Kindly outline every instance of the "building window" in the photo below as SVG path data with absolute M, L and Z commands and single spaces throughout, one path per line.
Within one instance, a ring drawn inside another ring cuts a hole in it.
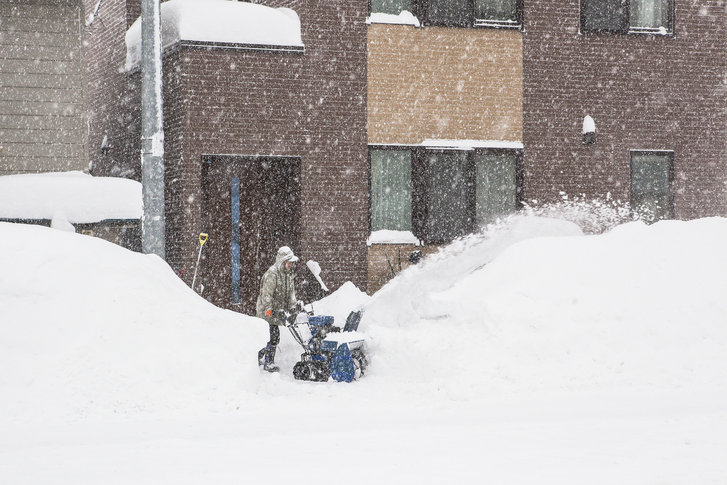
M 473 18 L 472 0 L 429 0 L 426 4 L 426 23 L 433 25 L 458 26 L 468 26 L 472 24 Z
M 581 32 L 601 32 L 624 33 L 633 32 L 658 33 L 671 33 L 673 29 L 673 0 L 581 0 Z
M 400 14 L 403 11 L 408 11 L 413 13 L 412 0 L 370 0 L 371 4 L 371 13 L 380 13 L 396 15 Z
M 494 222 L 499 218 L 514 212 L 517 207 L 517 189 L 518 185 L 517 164 L 517 154 L 510 152 L 491 152 L 489 153 L 475 153 L 476 216 L 476 226 L 481 227 Z
M 425 153 L 426 161 L 426 191 L 427 215 L 425 227 L 425 240 L 432 242 L 447 242 L 473 231 L 471 210 L 472 202 L 471 191 L 472 181 L 469 175 L 469 154 L 465 151 L 430 151 Z
M 519 27 L 522 22 L 522 0 L 420 0 L 421 15 L 426 25 L 456 26 L 463 27 L 480 26 L 503 27 Z
M 665 151 L 631 151 L 631 176 L 630 199 L 632 210 L 645 220 L 651 222 L 663 219 L 673 218 L 673 201 L 671 188 L 673 177 L 673 152 Z
M 412 221 L 411 214 L 412 188 L 411 169 L 412 149 L 371 149 L 370 153 L 371 181 L 371 231 L 386 230 L 412 231 Z
M 648 32 L 655 31 L 671 32 L 671 5 L 669 0 L 631 0 L 630 7 L 630 29 L 634 31 L 644 31 Z
M 514 25 L 521 25 L 521 19 L 520 15 L 521 7 L 521 3 L 517 0 L 475 0 L 475 25 L 481 25 L 498 24 L 505 25 L 509 24 Z
M 416 237 L 430 244 L 446 243 L 456 238 L 475 231 L 479 228 L 515 211 L 520 203 L 519 194 L 522 183 L 521 170 L 521 151 L 510 149 L 488 149 L 484 148 L 460 150 L 448 149 L 428 149 L 420 147 L 382 147 L 370 147 L 371 185 L 371 199 L 370 218 L 372 231 L 385 229 L 412 231 Z

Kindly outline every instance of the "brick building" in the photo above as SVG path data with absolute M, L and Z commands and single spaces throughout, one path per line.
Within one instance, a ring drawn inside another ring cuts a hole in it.
M 203 294 L 216 304 L 250 312 L 258 289 L 259 277 L 270 264 L 278 247 L 287 243 L 305 259 L 317 260 L 324 269 L 324 277 L 334 288 L 349 279 L 362 288 L 366 286 L 366 239 L 368 227 L 366 116 L 366 2 L 332 1 L 306 1 L 268 2 L 257 9 L 274 10 L 269 5 L 291 7 L 300 20 L 301 45 L 270 45 L 181 39 L 164 51 L 164 101 L 167 261 L 190 282 L 199 246 L 197 236 L 201 231 L 211 234 L 205 247 L 201 275 Z M 140 85 L 138 69 L 112 75 L 119 92 L 98 92 L 106 108 L 91 120 L 100 120 L 91 140 L 107 136 L 112 146 L 105 164 L 97 167 L 98 173 L 130 173 L 139 177 L 140 127 Z M 139 11 L 128 2 L 115 1 L 113 10 L 124 24 Z M 123 65 L 123 36 L 114 43 L 115 67 Z M 250 5 L 231 3 L 231 8 L 252 10 Z
M 432 245 L 471 231 L 500 213 L 515 210 L 522 200 L 557 201 L 562 191 L 572 197 L 601 198 L 609 196 L 628 203 L 647 218 L 690 218 L 727 214 L 727 124 L 726 99 L 727 51 L 726 16 L 723 1 L 692 2 L 679 0 L 566 0 L 562 1 L 474 0 L 371 0 L 372 18 L 383 12 L 380 22 L 407 23 L 411 26 L 370 24 L 369 31 L 368 131 L 371 165 L 371 229 L 411 229 L 417 239 Z M 397 266 L 413 245 L 373 244 L 369 248 L 369 290 L 378 288 L 390 275 L 389 264 Z M 393 186 L 398 197 L 384 193 Z M 441 172 L 437 158 L 447 167 Z
M 365 0 L 347 1 L 259 0 L 251 3 L 294 9 L 300 21 L 302 46 L 284 48 L 225 42 L 179 41 L 164 54 L 167 245 L 168 262 L 188 280 L 198 251 L 197 233 L 211 233 L 202 270 L 206 296 L 220 305 L 247 311 L 272 249 L 283 243 L 292 245 L 306 259 L 318 260 L 332 289 L 348 279 L 372 293 L 406 262 L 412 249 L 430 250 L 518 208 L 523 200 L 553 201 L 561 191 L 573 196 L 602 197 L 607 194 L 651 211 L 653 216 L 683 218 L 727 214 L 725 194 L 727 133 L 725 84 L 727 53 L 726 15 L 721 1 L 653 0 Z M 140 177 L 139 71 L 119 72 L 125 58 L 124 34 L 140 14 L 140 0 L 103 0 L 104 20 L 87 33 L 90 84 L 89 145 L 92 155 L 103 149 L 95 173 Z M 85 0 L 87 14 L 98 3 Z
M 94 179 L 82 173 L 89 169 L 88 128 L 88 75 L 83 44 L 85 31 L 94 27 L 91 18 L 87 22 L 81 0 L 0 0 L 0 186 L 0 221 L 63 227 L 103 238 L 130 248 L 137 248 L 139 237 L 139 214 L 116 207 L 109 200 L 134 203 L 134 184 L 127 181 Z M 99 201 L 91 195 L 116 186 L 132 187 L 131 191 L 111 189 L 105 201 Z M 91 211 L 78 205 L 79 200 L 88 201 Z
M 372 0 L 368 34 L 368 136 L 371 171 L 371 237 L 369 249 L 369 290 L 376 290 L 396 271 L 408 264 L 407 256 L 414 250 L 432 251 L 440 244 L 471 232 L 502 214 L 514 211 L 518 207 L 522 159 L 522 5 L 518 1 L 499 9 L 474 9 L 472 2 Z M 409 234 L 424 244 L 423 249 L 390 237 L 381 245 L 376 235 L 379 230 L 398 230 L 407 240 Z
M 610 192 L 614 198 L 650 207 L 657 217 L 686 219 L 714 215 L 726 215 L 725 182 L 727 178 L 727 115 L 726 111 L 727 37 L 725 9 L 722 1 L 644 0 L 619 1 L 565 0 L 556 2 L 528 1 L 523 34 L 523 108 L 524 158 L 525 164 L 524 189 L 527 199 L 553 200 L 560 190 L 575 196 L 601 197 Z M 591 116 L 596 126 L 595 143 L 583 143 L 582 130 L 584 116 Z

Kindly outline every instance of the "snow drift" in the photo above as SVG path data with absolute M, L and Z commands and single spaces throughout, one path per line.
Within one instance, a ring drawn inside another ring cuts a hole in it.
M 671 389 L 697 386 L 703 389 L 724 389 L 727 379 L 721 369 L 727 350 L 727 278 L 727 261 L 722 246 L 727 237 L 727 220 L 716 218 L 688 222 L 665 221 L 649 226 L 639 222 L 622 225 L 604 235 L 534 238 L 512 244 L 518 226 L 525 226 L 532 237 L 534 221 L 516 217 L 508 224 L 451 246 L 419 266 L 410 269 L 381 290 L 366 308 L 361 327 L 370 333 L 374 355 L 371 372 L 397 387 L 422 393 L 422 388 L 434 388 L 463 400 L 495 393 L 558 392 L 612 387 L 648 389 Z
M 195 409 L 223 408 L 258 377 L 256 366 L 242 364 L 266 338 L 266 329 L 252 318 L 218 309 L 196 295 L 156 256 L 134 253 L 100 239 L 33 226 L 0 223 L 3 277 L 0 281 L 0 389 L 3 396 L 2 413 L 5 418 L 22 415 L 37 419 L 103 413 L 166 412 Z
M 365 307 L 360 330 L 369 336 L 370 373 L 365 379 L 335 392 L 371 402 L 388 396 L 412 403 L 424 398 L 477 402 L 492 394 L 578 392 L 599 387 L 666 389 L 696 387 L 714 390 L 724 388 L 723 364 L 727 349 L 726 257 L 721 245 L 727 238 L 727 220 L 716 218 L 687 222 L 667 221 L 648 226 L 641 223 L 627 224 L 601 236 L 583 236 L 575 224 L 552 219 L 517 217 L 482 234 L 460 240 L 403 273 L 370 299 L 349 283 L 316 305 L 316 312 L 334 314 L 340 324 L 350 309 Z M 284 330 L 279 359 L 283 373 L 278 381 L 261 380 L 254 356 L 267 339 L 267 327 L 261 320 L 218 309 L 197 296 L 157 257 L 130 252 L 98 239 L 32 226 L 1 224 L 3 278 L 1 283 L 0 380 L 3 416 L 81 416 L 97 413 L 167 413 L 237 409 L 241 404 L 288 396 L 307 396 L 311 388 L 293 381 L 289 371 L 301 352 Z
M 280 352 L 281 374 L 259 373 L 254 355 L 267 339 L 267 325 L 259 319 L 217 309 L 193 293 L 155 256 L 136 254 L 94 238 L 44 228 L 0 223 L 0 424 L 0 465 L 5 481 L 17 483 L 290 483 L 324 457 L 326 472 L 315 475 L 320 484 L 337 483 L 344 473 L 349 483 L 493 483 L 562 484 L 723 483 L 727 474 L 727 388 L 724 370 L 727 341 L 725 291 L 727 220 L 716 218 L 688 222 L 632 223 L 598 236 L 583 236 L 577 226 L 563 221 L 518 215 L 480 234 L 460 240 L 398 276 L 371 299 L 349 283 L 315 305 L 316 310 L 342 319 L 353 306 L 366 308 L 360 330 L 369 336 L 370 374 L 354 384 L 296 382 L 290 371 L 300 351 L 284 331 Z M 321 455 L 321 450 L 342 450 L 363 465 L 351 473 L 351 461 Z

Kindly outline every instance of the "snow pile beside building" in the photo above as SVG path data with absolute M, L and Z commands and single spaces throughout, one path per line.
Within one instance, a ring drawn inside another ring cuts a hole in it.
M 559 393 L 609 392 L 627 402 L 652 391 L 667 391 L 687 405 L 706 391 L 722 403 L 727 396 L 724 367 L 727 350 L 727 279 L 727 257 L 722 246 L 727 237 L 727 220 L 718 218 L 686 222 L 630 223 L 599 236 L 583 236 L 576 224 L 552 219 L 517 216 L 483 234 L 460 240 L 401 274 L 371 298 L 349 283 L 315 305 L 317 314 L 333 314 L 341 326 L 350 310 L 365 306 L 359 331 L 367 336 L 371 364 L 367 377 L 351 385 L 294 382 L 291 370 L 301 351 L 284 329 L 279 354 L 280 376 L 260 374 L 254 357 L 269 337 L 264 321 L 216 308 L 195 294 L 158 257 L 129 252 L 102 240 L 33 226 L 0 223 L 0 268 L 0 392 L 4 397 L 0 410 L 5 419 L 31 420 L 116 414 L 184 415 L 269 407 L 287 409 L 291 401 L 314 410 L 331 398 L 354 414 L 388 403 L 404 408 L 425 400 L 437 406 L 458 401 L 478 406 L 498 396 L 534 396 L 560 402 Z
M 324 298 L 313 304 L 313 309 L 316 314 L 334 316 L 337 327 L 343 327 L 350 312 L 358 310 L 364 306 L 370 301 L 370 297 L 364 292 L 359 289 L 351 282 L 346 282 L 337 290 Z
M 727 256 L 722 248 L 727 237 L 727 219 L 713 218 L 688 222 L 663 221 L 650 226 L 637 222 L 622 225 L 603 235 L 533 238 L 507 246 L 500 243 L 515 240 L 514 225 L 500 228 L 502 235 L 461 241 L 419 266 L 407 271 L 380 291 L 366 308 L 360 328 L 371 337 L 371 379 L 387 380 L 392 388 L 419 393 L 435 390 L 462 400 L 481 399 L 493 393 L 554 393 L 616 388 L 676 390 L 680 389 L 727 390 L 727 378 L 722 371 L 727 353 L 727 278 Z M 535 226 L 523 224 L 532 233 Z
M 126 219 L 140 219 L 142 211 L 142 189 L 140 183 L 129 179 L 109 177 L 94 177 L 82 172 L 60 172 L 56 173 L 24 174 L 4 176 L 0 177 L 0 219 L 51 220 L 63 220 L 73 223 L 95 223 L 103 220 Z
M 180 410 L 198 410 L 223 409 L 252 387 L 259 375 L 254 356 L 267 337 L 267 326 L 260 320 L 216 308 L 191 291 L 159 257 L 131 252 L 100 239 L 28 225 L 0 223 L 0 265 L 3 269 L 0 288 L 0 392 L 3 396 L 0 412 L 6 420 L 22 416 L 31 419 L 53 419 L 57 417 L 138 413 L 168 414 Z
M 260 47 L 268 46 L 303 47 L 300 20 L 296 12 L 288 8 L 271 8 L 263 5 L 227 0 L 171 0 L 161 4 L 162 49 L 166 49 L 181 41 L 241 44 Z M 141 57 L 141 22 L 138 18 L 128 30 L 126 36 L 127 55 L 125 68 L 128 72 L 139 65 Z

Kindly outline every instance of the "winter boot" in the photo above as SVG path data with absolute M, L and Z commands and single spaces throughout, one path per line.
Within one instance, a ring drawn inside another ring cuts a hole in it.
M 258 352 L 258 364 L 259 366 L 263 366 L 265 363 L 265 359 L 266 351 L 267 347 L 263 348 Z
M 271 347 L 267 346 L 265 350 L 263 369 L 269 372 L 278 372 L 279 368 L 274 362 L 275 355 L 276 351 L 276 347 Z

